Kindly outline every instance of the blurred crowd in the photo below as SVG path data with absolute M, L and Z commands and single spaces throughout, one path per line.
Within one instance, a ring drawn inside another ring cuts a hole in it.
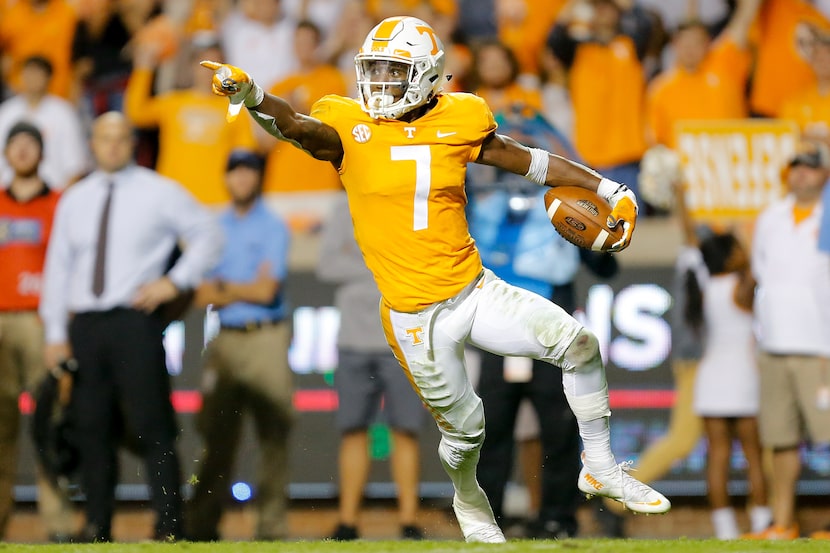
M 265 133 L 246 116 L 226 122 L 227 100 L 211 94 L 211 73 L 197 62 L 211 60 L 243 67 L 260 86 L 305 113 L 324 94 L 355 96 L 354 56 L 368 31 L 385 16 L 412 15 L 429 22 L 444 40 L 447 58 L 445 92 L 473 92 L 484 98 L 510 136 L 580 161 L 637 191 L 641 159 L 652 146 L 674 147 L 677 121 L 758 118 L 793 119 L 810 147 L 797 153 L 784 176 L 795 193 L 795 223 L 810 222 L 810 249 L 788 260 L 786 267 L 816 269 L 820 197 L 830 163 L 830 0 L 0 0 L 0 185 L 10 190 L 0 212 L 0 254 L 22 236 L 32 248 L 31 257 L 0 277 L 0 352 L 11 351 L 12 331 L 27 325 L 25 351 L 43 350 L 38 308 L 53 347 L 45 359 L 9 353 L 0 363 L 40 368 L 23 382 L 1 371 L 0 442 L 16 448 L 15 424 L 19 391 L 35 389 L 45 367 L 65 365 L 72 351 L 92 364 L 117 362 L 99 328 L 124 328 L 114 339 L 155 354 L 162 350 L 152 327 L 117 308 L 125 303 L 154 317 L 184 289 L 192 293 L 185 301 L 218 309 L 222 329 L 205 356 L 205 408 L 199 423 L 205 441 L 200 478 L 186 519 L 180 497 L 164 490 L 179 483 L 172 412 L 160 402 L 157 421 L 146 417 L 144 398 L 166 398 L 168 382 L 159 356 L 134 362 L 156 367 L 157 385 L 127 375 L 127 383 L 76 381 L 74 393 L 87 399 L 87 441 L 80 460 L 95 493 L 80 540 L 109 540 L 115 468 L 109 457 L 121 444 L 118 429 L 99 427 L 110 405 L 96 404 L 101 393 L 143 400 L 125 411 L 126 427 L 142 424 L 160 434 L 127 445 L 164 474 L 149 477 L 158 517 L 154 538 L 217 539 L 225 484 L 237 443 L 241 411 L 252 412 L 264 458 L 284 464 L 291 425 L 288 308 L 283 292 L 291 233 L 306 224 L 300 217 L 285 221 L 265 208 L 264 197 L 277 194 L 285 207 L 321 192 L 334 196 L 342 190 L 335 168 Z M 356 539 L 359 505 L 367 478 L 366 433 L 385 393 L 409 403 L 388 417 L 401 453 L 392 463 L 399 489 L 401 536 L 412 540 L 424 537 L 416 526 L 418 435 L 422 412 L 380 335 L 362 332 L 376 316 L 377 293 L 348 234 L 349 217 L 328 222 L 319 277 L 342 287 L 336 300 L 342 312 L 340 355 L 353 380 L 337 383 L 339 393 L 373 408 L 339 412 L 342 495 L 336 539 Z M 703 432 L 720 453 L 709 476 L 715 534 L 728 539 L 739 535 L 723 475 L 733 433 L 752 451 L 753 532 L 762 538 L 799 536 L 792 502 L 769 509 L 759 467 L 760 445 L 778 448 L 777 466 L 788 476 L 777 497 L 792 496 L 798 474 L 798 428 L 757 429 L 756 418 L 774 420 L 756 401 L 785 387 L 769 380 L 748 391 L 747 408 L 693 407 L 689 390 L 685 432 L 691 447 Z M 603 278 L 617 273 L 609 258 L 592 258 L 562 242 L 534 255 L 532 266 L 559 267 L 561 274 L 524 272 L 513 262 L 526 252 L 513 249 L 538 193 L 502 176 L 470 171 L 471 226 L 489 267 L 573 311 L 573 281 L 581 263 Z M 488 495 L 502 499 L 520 402 L 536 404 L 543 418 L 515 431 L 544 450 L 545 458 L 566 457 L 577 467 L 578 438 L 569 418 L 552 425 L 560 381 L 542 382 L 533 369 L 482 353 L 480 394 L 507 414 L 487 428 L 493 476 Z M 697 271 L 696 295 L 706 291 L 726 306 L 739 278 L 745 288 L 780 276 L 775 264 L 791 249 L 783 238 L 768 252 L 751 252 L 769 266 L 749 279 L 749 254 L 729 242 L 718 267 L 706 260 L 705 241 L 685 227 L 686 245 L 698 252 L 679 272 Z M 796 384 L 794 405 L 819 387 L 821 404 L 805 413 L 816 437 L 830 407 L 823 320 L 808 326 L 817 332 L 804 342 L 775 327 L 762 344 L 768 374 L 793 355 L 810 358 L 815 379 Z M 529 478 L 549 480 L 535 489 L 535 538 L 577 536 L 575 496 L 557 497 L 553 472 L 539 473 L 542 453 L 536 452 Z M 80 252 L 80 261 L 63 258 L 51 244 L 46 281 L 79 283 L 66 298 L 44 286 L 49 302 L 39 306 L 40 280 L 24 291 L 19 275 L 40 273 L 58 193 L 81 181 L 93 202 L 67 201 L 53 236 Z M 287 471 L 271 472 L 262 465 L 258 539 L 284 539 Z M 37 474 L 40 506 L 53 540 L 76 535 L 65 496 L 44 465 Z M 98 204 L 105 206 L 99 228 L 141 228 L 135 241 L 115 232 L 122 261 L 108 290 L 98 290 Z M 704 320 L 738 321 L 751 341 L 752 292 L 725 315 L 698 297 L 693 368 L 701 358 L 716 365 L 700 346 Z M 121 180 L 151 184 L 163 191 L 151 200 L 138 194 L 108 222 L 113 185 L 94 170 L 123 171 Z M 9 464 L 0 473 L 0 537 L 9 512 Z M 39 218 L 37 234 L 4 221 L 24 217 Z M 71 367 L 53 371 L 56 398 Z M 167 246 L 188 242 L 184 257 L 168 258 Z M 165 188 L 169 178 L 191 193 L 185 198 Z M 105 311 L 112 320 L 67 316 Z M 645 198 L 641 216 L 662 213 Z M 747 355 L 742 366 L 755 375 L 754 355 Z M 805 225 L 789 233 L 796 244 Z M 779 314 L 760 313 L 761 324 Z M 643 480 L 658 479 L 662 466 Z M 223 208 L 219 219 L 205 215 Z

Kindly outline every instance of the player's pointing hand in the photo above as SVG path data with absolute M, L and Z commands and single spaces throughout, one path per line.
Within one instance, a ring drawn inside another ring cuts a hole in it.
M 230 122 L 236 118 L 243 104 L 247 107 L 256 107 L 263 101 L 264 93 L 247 72 L 235 66 L 208 60 L 204 60 L 199 63 L 204 67 L 214 71 L 212 83 L 212 89 L 215 94 L 229 98 L 230 102 L 226 119 Z

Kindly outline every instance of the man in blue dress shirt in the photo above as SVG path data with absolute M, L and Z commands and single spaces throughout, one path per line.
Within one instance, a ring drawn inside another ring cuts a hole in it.
M 253 417 L 260 448 L 260 477 L 255 490 L 257 517 L 255 539 L 273 541 L 287 536 L 288 437 L 293 418 L 292 402 L 293 378 L 288 363 L 290 328 L 284 292 L 290 237 L 287 225 L 267 208 L 262 198 L 263 160 L 251 151 L 235 150 L 228 159 L 226 182 L 233 203 L 220 217 L 227 241 L 219 265 L 197 291 L 195 303 L 218 310 L 220 330 L 207 349 L 204 367 L 204 405 L 198 422 L 204 441 L 203 456 L 199 464 L 198 480 L 188 514 L 188 539 L 202 541 L 219 539 L 218 528 L 223 506 L 229 496 L 233 463 L 242 428 L 243 414 L 247 409 Z
M 143 459 L 156 518 L 154 538 L 162 541 L 181 536 L 180 468 L 175 446 L 178 428 L 170 398 L 170 385 L 162 339 L 166 323 L 157 308 L 177 298 L 181 291 L 195 288 L 220 257 L 223 236 L 214 216 L 196 201 L 181 185 L 145 168 L 133 165 L 134 131 L 121 113 L 107 112 L 94 121 L 90 143 L 98 169 L 64 192 L 59 202 L 48 247 L 39 313 L 45 325 L 45 364 L 51 368 L 74 356 L 78 365 L 69 406 L 80 454 L 80 477 L 86 497 L 86 524 L 81 541 L 110 541 L 118 470 L 117 450 L 126 434 L 135 452 Z M 168 272 L 171 253 L 180 243 L 185 250 Z

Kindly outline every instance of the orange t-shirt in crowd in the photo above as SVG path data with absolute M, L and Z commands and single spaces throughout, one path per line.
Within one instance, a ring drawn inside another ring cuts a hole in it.
M 48 59 L 54 68 L 48 91 L 65 99 L 70 97 L 72 76 L 71 69 L 71 54 L 77 16 L 73 8 L 64 0 L 48 0 L 43 9 L 37 9 L 32 6 L 32 2 L 20 0 L 6 9 L 0 20 L 0 50 L 11 59 L 9 81 L 13 89 L 18 89 L 21 67 L 26 58 L 37 55 Z
M 813 85 L 808 88 L 794 95 L 783 104 L 780 115 L 781 119 L 789 119 L 796 122 L 803 134 L 819 137 L 830 137 L 830 94 L 826 93 L 822 94 L 819 90 L 818 85 Z
M 465 187 L 467 164 L 478 159 L 484 139 L 497 128 L 493 115 L 482 99 L 472 94 L 450 93 L 439 95 L 437 105 L 415 121 L 375 120 L 363 111 L 358 101 L 340 96 L 325 96 L 315 103 L 310 115 L 335 128 L 341 140 L 345 154 L 339 172 L 348 197 L 357 243 L 385 301 L 393 310 L 413 312 L 455 296 L 482 272 L 481 258 L 468 229 L 465 210 L 467 201 Z
M 250 117 L 240 117 L 230 124 L 226 123 L 227 99 L 214 95 L 210 91 L 180 90 L 165 93 L 155 97 L 150 96 L 153 74 L 149 69 L 137 69 L 132 74 L 125 93 L 124 109 L 127 116 L 137 127 L 159 127 L 159 150 L 156 171 L 182 184 L 201 202 L 207 204 L 219 204 L 228 202 L 229 197 L 225 184 L 226 163 L 231 151 L 236 148 L 257 149 Z
M 809 65 L 797 52 L 795 36 L 796 27 L 801 22 L 811 22 L 825 29 L 830 28 L 830 21 L 806 0 L 764 0 L 757 21 L 758 29 L 757 52 L 750 99 L 750 106 L 753 112 L 770 117 L 778 117 L 783 103 L 789 97 L 815 83 L 815 76 Z
M 499 40 L 510 48 L 515 54 L 519 63 L 521 73 L 532 74 L 538 74 L 540 67 L 539 60 L 548 35 L 556 20 L 559 13 L 568 0 L 548 0 L 542 1 L 524 0 L 524 7 L 525 11 L 524 16 L 520 21 L 510 19 L 497 11 L 497 15 L 501 15 L 498 21 L 498 34 Z
M 339 190 L 341 186 L 337 172 L 331 164 L 314 158 L 306 152 L 285 141 L 278 141 L 267 156 L 263 192 L 281 192 Z M 297 73 L 274 85 L 269 92 L 286 100 L 299 112 L 308 114 L 314 101 L 328 94 L 346 95 L 346 82 L 337 67 L 322 65 L 307 73 Z
M 0 311 L 28 311 L 37 310 L 39 302 L 43 268 L 55 210 L 60 196 L 56 192 L 45 189 L 42 194 L 26 202 L 18 202 L 7 189 L 0 192 L 0 272 Z
M 570 90 L 574 111 L 574 145 L 581 157 L 592 167 L 601 168 L 638 161 L 646 149 L 645 135 L 644 94 L 645 85 L 642 66 L 638 58 L 633 40 L 623 35 L 619 35 L 606 45 L 593 42 L 579 43 L 569 75 Z
M 697 71 L 691 73 L 681 67 L 675 67 L 660 74 L 650 84 L 647 94 L 647 116 L 650 138 L 653 142 L 675 147 L 675 122 L 685 120 L 742 118 L 748 116 L 744 97 L 746 81 L 751 63 L 751 57 L 748 51 L 740 47 L 731 39 L 725 37 L 714 44 Z
M 531 109 L 536 112 L 542 111 L 542 102 L 541 93 L 537 90 L 526 88 L 517 83 L 514 83 L 502 89 L 480 88 L 474 92 L 486 101 L 492 112 L 497 113 L 519 106 L 523 106 Z

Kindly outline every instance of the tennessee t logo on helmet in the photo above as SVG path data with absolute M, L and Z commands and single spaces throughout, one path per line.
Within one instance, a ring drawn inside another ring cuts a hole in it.
M 371 51 L 382 51 L 388 47 L 388 44 L 392 37 L 393 33 L 402 19 L 402 17 L 393 17 L 385 20 L 378 25 L 369 35 L 372 39 Z M 363 50 L 361 47 L 361 53 Z

